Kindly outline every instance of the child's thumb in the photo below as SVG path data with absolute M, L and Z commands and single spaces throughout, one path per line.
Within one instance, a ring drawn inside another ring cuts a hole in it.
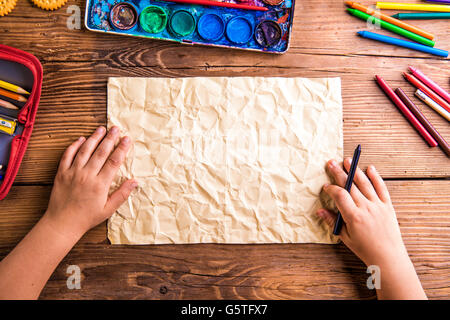
M 112 193 L 106 205 L 106 209 L 110 214 L 111 215 L 127 200 L 130 194 L 138 185 L 138 184 L 135 180 L 131 179 L 126 181 L 113 193 Z

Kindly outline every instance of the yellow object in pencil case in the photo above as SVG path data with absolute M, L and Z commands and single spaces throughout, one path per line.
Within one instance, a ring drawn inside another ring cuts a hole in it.
M 0 118 L 0 132 L 3 132 L 10 135 L 13 135 L 15 131 L 16 127 L 16 120 L 12 120 L 1 117 Z

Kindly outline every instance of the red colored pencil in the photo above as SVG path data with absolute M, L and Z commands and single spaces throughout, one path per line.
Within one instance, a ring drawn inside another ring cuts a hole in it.
M 268 11 L 268 8 L 261 6 L 256 6 L 239 4 L 222 2 L 218 1 L 204 0 L 163 0 L 163 1 L 179 3 L 193 4 L 198 5 L 213 6 L 224 7 L 241 9 L 246 10 L 267 11 Z
M 445 101 L 438 95 L 419 80 L 414 76 L 406 73 L 404 71 L 403 75 L 407 81 L 408 81 L 414 86 L 419 89 L 423 92 L 442 107 L 447 111 L 450 112 L 450 104 L 449 104 Z
M 435 147 L 439 144 L 436 141 L 428 132 L 417 119 L 412 113 L 405 105 L 385 81 L 384 79 L 376 75 L 375 78 L 380 87 L 401 112 L 407 119 L 410 123 L 420 134 L 426 141 L 430 147 Z

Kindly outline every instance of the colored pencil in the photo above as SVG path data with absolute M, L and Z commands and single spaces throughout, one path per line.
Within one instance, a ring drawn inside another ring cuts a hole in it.
M 27 100 L 26 98 L 18 94 L 8 91 L 5 90 L 0 88 L 0 95 L 2 95 L 6 97 L 11 98 L 11 99 L 23 102 L 26 102 Z
M 416 117 L 425 128 L 436 141 L 441 148 L 446 154 L 446 155 L 450 157 L 450 147 L 443 137 L 439 133 L 423 114 L 420 110 L 412 101 L 401 88 L 397 88 L 395 91 L 396 94 Z
M 0 106 L 5 108 L 12 109 L 19 109 L 18 107 L 11 103 L 7 101 L 0 99 Z
M 14 92 L 22 94 L 26 94 L 28 95 L 31 94 L 22 88 L 16 85 L 9 83 L 5 81 L 0 80 L 0 87 L 8 90 Z
M 358 34 L 363 37 L 373 40 L 382 42 L 393 45 L 404 47 L 415 50 L 435 55 L 443 57 L 447 57 L 449 53 L 447 51 L 430 47 L 409 41 L 404 40 L 371 32 L 367 31 L 359 31 Z
M 419 89 L 423 92 L 442 107 L 448 112 L 450 112 L 450 105 L 444 100 L 414 76 L 406 73 L 404 71 L 403 75 L 407 81 L 411 83 L 414 86 Z
M 256 6 L 239 4 L 223 2 L 207 0 L 163 0 L 161 1 L 180 3 L 191 4 L 208 6 L 212 6 L 223 7 L 240 9 L 247 10 L 264 11 L 268 11 L 268 8 L 261 6 Z
M 346 5 L 375 17 L 392 24 L 409 31 L 426 38 L 432 40 L 434 39 L 434 35 L 426 31 L 389 16 L 371 8 L 365 6 L 359 3 L 350 1 L 345 1 Z
M 424 0 L 427 2 L 437 3 L 450 4 L 450 0 Z
M 417 91 L 416 89 L 415 95 L 422 101 L 432 108 L 444 118 L 449 121 L 450 121 L 450 113 L 448 112 L 433 100 L 429 97 L 423 92 L 419 89 Z
M 450 12 L 450 6 L 448 5 L 425 4 L 400 3 L 390 2 L 377 2 L 376 7 L 380 9 L 390 9 L 399 10 L 418 11 L 422 11 L 443 12 Z
M 414 76 L 415 76 L 426 85 L 429 87 L 440 96 L 449 103 L 450 103 L 450 94 L 442 88 L 418 69 L 411 66 L 409 66 L 409 69 Z
M 345 191 L 350 192 L 353 182 L 354 176 L 356 171 L 360 156 L 361 152 L 361 145 L 358 145 L 354 151 L 350 169 L 348 173 L 348 174 L 345 186 Z M 335 235 L 339 235 L 341 231 L 343 224 L 343 220 L 340 212 L 338 210 L 337 218 L 334 226 L 333 233 Z
M 439 19 L 450 19 L 450 13 L 444 12 L 426 12 L 422 13 L 398 13 L 391 16 L 393 17 L 402 20 L 418 20 Z
M 384 79 L 376 75 L 375 78 L 380 87 L 383 91 L 394 104 L 407 119 L 410 123 L 419 133 L 426 141 L 430 147 L 436 147 L 437 143 L 434 139 L 422 125 L 413 114 L 400 99 L 389 86 Z
M 356 17 L 369 22 L 382 28 L 398 34 L 415 41 L 431 47 L 435 46 L 435 42 L 409 31 L 404 29 L 385 21 L 379 19 L 361 11 L 355 9 L 347 8 L 348 12 Z

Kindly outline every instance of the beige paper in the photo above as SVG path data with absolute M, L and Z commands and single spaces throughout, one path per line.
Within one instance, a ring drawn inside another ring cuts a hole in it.
M 135 142 L 126 161 L 119 171 L 115 186 L 128 178 L 135 178 L 139 184 L 138 188 L 110 219 L 108 225 L 108 237 L 113 244 L 214 243 L 335 243 L 337 240 L 326 225 L 316 217 L 315 211 L 320 205 L 319 194 L 323 185 L 330 181 L 325 172 L 326 160 L 343 158 L 342 108 L 340 78 L 317 79 L 245 77 L 237 78 L 216 77 L 212 78 L 110 78 L 108 84 L 108 126 L 118 125 Z

